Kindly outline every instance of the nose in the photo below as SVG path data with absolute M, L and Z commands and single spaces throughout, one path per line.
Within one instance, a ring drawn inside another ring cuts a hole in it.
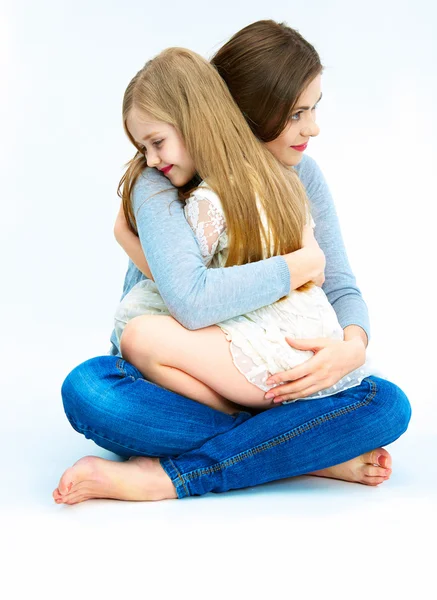
M 160 159 L 157 154 L 154 150 L 150 150 L 147 152 L 147 156 L 146 158 L 148 167 L 155 167 L 160 163 Z
M 315 115 L 308 111 L 309 115 L 302 127 L 301 134 L 302 137 L 314 137 L 318 135 L 320 131 L 319 127 L 315 121 Z

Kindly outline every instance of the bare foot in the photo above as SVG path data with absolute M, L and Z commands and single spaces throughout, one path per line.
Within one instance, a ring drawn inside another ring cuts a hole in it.
M 361 483 L 366 485 L 375 486 L 382 483 L 390 477 L 392 470 L 391 468 L 392 462 L 390 454 L 384 448 L 378 448 L 370 452 L 362 455 L 351 460 L 329 468 L 309 473 L 311 475 L 337 479 L 352 482 Z
M 65 471 L 60 480 L 59 485 L 52 494 L 55 502 L 59 504 L 76 504 L 92 498 L 106 498 L 131 501 L 145 501 L 178 498 L 175 489 L 170 479 L 164 471 L 157 458 L 141 457 L 133 457 L 124 462 L 116 462 L 93 456 L 85 456 Z

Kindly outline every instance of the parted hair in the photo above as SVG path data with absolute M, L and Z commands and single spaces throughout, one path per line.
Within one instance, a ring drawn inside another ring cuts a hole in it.
M 211 61 L 223 79 L 255 135 L 264 142 L 269 142 L 278 137 L 285 127 L 299 97 L 311 81 L 324 70 L 319 55 L 313 46 L 296 30 L 283 23 L 278 23 L 272 20 L 260 20 L 249 25 L 238 32 L 216 52 Z
M 181 48 L 168 48 L 144 65 L 127 86 L 123 101 L 123 121 L 126 134 L 137 150 L 120 182 L 119 191 L 128 223 L 135 223 L 131 200 L 133 186 L 146 165 L 146 159 L 127 129 L 126 119 L 133 108 L 141 114 L 172 125 L 180 131 L 199 177 L 220 197 L 226 219 L 228 239 L 228 253 L 226 266 L 239 265 L 301 249 L 303 228 L 307 220 L 309 205 L 305 190 L 295 171 L 280 164 L 253 133 L 223 80 L 213 65 L 194 52 Z M 265 214 L 267 223 L 263 224 L 258 201 Z

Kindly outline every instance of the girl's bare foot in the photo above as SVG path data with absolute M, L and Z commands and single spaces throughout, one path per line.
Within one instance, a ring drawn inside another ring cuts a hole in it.
M 160 464 L 159 459 L 146 457 L 133 457 L 124 462 L 116 462 L 93 456 L 86 456 L 67 469 L 61 478 L 58 486 L 53 493 L 53 497 L 56 503 L 73 504 L 79 503 L 92 498 L 106 498 L 131 501 L 145 501 L 178 498 L 175 489 L 170 479 Z
M 392 462 L 390 454 L 384 448 L 378 448 L 370 452 L 338 465 L 308 474 L 311 475 L 338 479 L 351 482 L 361 483 L 366 485 L 375 486 L 381 484 L 390 477 L 392 470 L 391 468 Z

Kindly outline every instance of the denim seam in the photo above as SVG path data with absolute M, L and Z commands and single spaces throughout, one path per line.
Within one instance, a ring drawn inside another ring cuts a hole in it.
M 177 476 L 175 479 L 172 479 L 172 483 L 175 485 L 178 496 L 179 496 L 178 489 L 183 486 L 185 493 L 185 495 L 188 496 L 190 495 L 189 491 L 181 474 L 179 470 L 176 466 L 171 458 L 166 458 L 165 461 L 169 463 L 174 471 L 176 472 Z
M 127 377 L 127 373 L 123 366 L 125 362 L 124 359 L 120 358 L 117 360 L 116 367 L 120 372 L 122 377 L 123 376 Z
M 365 399 L 350 405 L 323 415 L 271 440 L 219 463 L 206 468 L 202 468 L 183 475 L 176 469 L 179 474 L 177 485 L 185 485 L 185 483 L 205 475 L 209 475 L 215 473 L 262 452 L 284 443 L 308 431 L 329 421 L 354 411 L 370 403 L 376 395 L 377 389 L 376 383 L 371 380 L 367 380 L 371 386 L 371 390 Z

